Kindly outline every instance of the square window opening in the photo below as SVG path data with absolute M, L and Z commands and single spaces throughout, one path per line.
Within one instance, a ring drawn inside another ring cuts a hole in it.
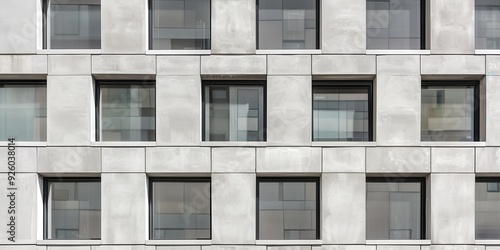
M 476 239 L 481 240 L 496 240 L 500 239 L 500 177 L 476 177 L 475 194 L 475 231 Z

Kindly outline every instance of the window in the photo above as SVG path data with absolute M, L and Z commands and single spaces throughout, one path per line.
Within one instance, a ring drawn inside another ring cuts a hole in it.
M 257 5 L 258 49 L 319 49 L 319 34 L 318 30 L 319 24 L 319 4 L 318 0 L 257 0 Z
M 493 178 L 476 178 L 476 186 L 475 195 L 476 199 L 475 212 L 475 217 L 476 239 L 500 239 L 500 189 L 499 191 L 500 183 L 500 178 Z
M 150 234 L 150 238 L 154 240 L 183 240 L 192 239 L 202 240 L 211 238 L 211 213 L 210 178 L 153 178 L 150 183 L 151 187 L 150 200 Z
M 44 17 L 45 41 L 44 48 L 49 49 L 101 49 L 101 13 L 100 0 L 44 0 Z
M 155 141 L 155 85 L 153 81 L 102 81 L 98 83 L 97 94 L 98 92 L 97 114 L 99 123 L 97 125 L 100 129 L 97 140 L 106 141 Z
M 265 141 L 264 120 L 264 83 L 261 81 L 231 81 L 229 85 L 227 81 L 205 81 L 204 96 L 205 114 L 204 129 L 205 133 L 204 137 L 205 141 Z
M 188 49 L 193 50 L 210 49 L 210 35 L 211 31 L 210 26 L 210 0 L 150 0 L 150 48 L 156 50 L 183 50 Z
M 372 97 L 371 82 L 358 82 L 340 81 L 338 82 L 314 82 L 313 87 L 313 141 L 372 141 Z
M 314 240 L 320 238 L 319 221 L 319 178 L 257 178 L 257 203 L 258 211 L 257 220 L 258 240 L 294 240 L 298 239 L 305 240 Z
M 476 27 L 475 31 L 476 37 L 476 49 L 500 49 L 500 2 L 496 1 L 486 0 L 476 0 L 475 3 L 476 10 L 475 15 L 476 13 L 475 23 Z
M 19 141 L 46 141 L 47 133 L 47 106 L 46 83 L 33 81 L 17 81 L 13 82 L 5 81 L 0 81 L 0 140 L 5 141 L 9 138 L 14 138 Z
M 425 195 L 426 191 L 425 184 L 425 178 L 398 178 L 383 177 L 379 178 L 367 178 L 367 207 L 366 211 L 367 221 L 367 240 L 382 240 L 393 239 L 397 240 L 410 239 L 425 239 L 425 210 L 426 212 Z
M 423 141 L 479 141 L 479 88 L 477 82 L 423 82 L 422 89 L 421 139 Z
M 367 49 L 425 49 L 425 0 L 367 0 Z
M 45 212 L 45 239 L 76 240 L 80 240 L 101 239 L 101 188 L 100 179 L 94 178 L 81 179 L 71 178 L 47 178 L 44 183 L 45 197 L 44 196 Z

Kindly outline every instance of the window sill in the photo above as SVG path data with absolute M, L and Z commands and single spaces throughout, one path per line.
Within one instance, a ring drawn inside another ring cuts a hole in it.
M 366 50 L 366 54 L 369 55 L 414 55 L 430 55 L 430 50 Z
M 256 243 L 256 245 L 322 245 L 322 240 L 257 240 Z
M 475 142 L 469 141 L 422 141 L 420 146 L 440 147 L 484 147 L 486 146 L 486 142 L 474 141 Z
M 354 142 L 346 141 L 330 141 L 332 142 L 324 141 L 315 141 L 313 142 L 312 143 L 312 147 L 373 147 L 377 145 L 375 141 Z
M 492 240 L 494 239 L 490 240 L 475 240 L 475 244 L 478 245 L 500 245 L 500 239 L 496 240 Z
M 102 54 L 102 53 L 101 49 L 48 49 L 44 50 L 39 50 L 38 49 L 37 54 L 50 54 L 48 55 L 57 54 L 67 55 L 78 54 Z
M 322 53 L 321 50 L 317 49 L 307 50 L 306 49 L 302 50 L 296 49 L 298 50 L 285 49 L 283 50 L 256 50 L 256 54 L 276 54 L 278 55 L 282 54 L 286 55 L 305 54 L 320 54 Z
M 101 240 L 38 240 L 37 243 L 37 245 L 101 245 Z
M 203 146 L 216 147 L 263 147 L 267 146 L 267 142 L 251 142 L 231 141 L 224 141 L 216 142 L 208 141 L 204 141 L 199 145 Z
M 146 55 L 209 55 L 211 54 L 211 50 L 147 50 L 146 53 Z
M 426 239 L 424 240 L 366 240 L 366 245 L 429 245 L 431 244 L 431 240 L 430 239 Z
M 156 146 L 156 142 L 154 141 L 136 141 L 138 142 L 131 141 L 123 142 L 115 141 L 117 142 L 111 141 L 109 141 L 104 142 L 91 142 L 91 146 L 94 147 L 108 147 L 106 146 L 113 147 L 152 147 Z
M 47 146 L 47 142 L 29 141 L 15 141 L 15 146 L 18 147 L 45 147 Z M 0 147 L 7 147 L 9 143 L 8 141 L 1 141 L 0 143 Z
M 500 50 L 488 49 L 476 49 L 475 52 L 475 54 L 482 55 L 492 54 L 496 55 L 500 54 Z
M 146 245 L 191 245 L 211 245 L 213 241 L 209 240 L 146 240 Z

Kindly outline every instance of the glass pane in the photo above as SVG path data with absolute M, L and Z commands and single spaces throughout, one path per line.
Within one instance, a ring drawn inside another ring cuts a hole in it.
M 399 239 L 421 239 L 421 184 L 413 182 L 394 182 L 390 183 L 384 182 L 367 182 L 367 239 L 372 240 Z
M 422 89 L 421 140 L 424 141 L 474 141 L 474 86 L 429 86 Z
M 496 1 L 488 0 L 476 0 L 475 2 L 476 6 L 475 18 L 476 49 L 500 49 L 500 2 Z
M 312 181 L 282 181 L 284 182 L 261 181 L 259 184 L 259 239 L 264 240 L 303 239 L 317 239 L 317 232 L 316 211 L 318 202 L 316 198 L 317 197 L 316 182 Z
M 367 49 L 421 49 L 421 0 L 367 0 Z
M 475 211 L 476 239 L 500 239 L 500 190 L 498 189 L 500 182 L 477 182 L 475 195 L 476 199 Z
M 46 85 L 26 85 L 0 85 L 0 139 L 4 141 L 10 138 L 14 138 L 19 141 L 46 141 L 47 129 L 47 110 Z
M 101 114 L 101 141 L 155 141 L 155 86 L 149 83 L 141 85 L 100 85 L 101 97 L 101 105 L 100 110 Z
M 101 23 L 100 0 L 50 0 L 50 49 L 100 49 L 101 45 Z
M 101 231 L 101 187 L 100 182 L 96 181 L 89 182 L 79 181 L 73 182 L 49 182 L 48 185 L 49 190 L 47 214 L 48 212 L 48 239 L 100 239 Z
M 317 39 L 316 15 L 317 11 L 316 0 L 259 0 L 258 7 L 258 49 L 317 49 Z
M 153 0 L 152 22 L 151 27 L 152 45 L 152 49 L 159 50 L 168 50 L 172 49 L 176 50 L 191 49 L 210 49 L 210 0 Z
M 190 182 L 162 182 L 158 181 L 153 183 L 153 230 L 152 235 L 153 239 L 170 240 L 193 239 L 210 239 L 210 181 Z

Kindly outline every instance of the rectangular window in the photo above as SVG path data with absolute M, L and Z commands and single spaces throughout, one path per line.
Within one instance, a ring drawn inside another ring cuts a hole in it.
M 258 49 L 319 49 L 319 4 L 318 0 L 257 0 L 257 7 Z
M 203 240 L 211 238 L 211 193 L 210 178 L 152 178 L 150 184 L 150 221 L 150 239 L 157 240 Z
M 101 5 L 100 0 L 44 0 L 44 32 L 45 40 L 44 49 L 101 49 Z
M 210 49 L 210 35 L 211 31 L 210 26 L 210 8 L 211 10 L 210 0 L 150 0 L 150 48 L 154 50 L 197 50 Z
M 479 141 L 479 87 L 477 82 L 444 82 L 423 82 L 422 87 L 421 140 L 424 141 Z
M 425 239 L 425 222 L 426 200 L 425 195 L 426 191 L 425 178 L 398 178 L 382 177 L 380 178 L 367 178 L 367 207 L 366 211 L 367 221 L 367 240 L 382 240 L 393 239 L 397 240 L 412 239 Z
M 14 138 L 18 141 L 46 141 L 47 133 L 47 95 L 45 82 L 31 81 L 0 81 L 0 140 L 5 141 L 9 138 Z
M 475 23 L 476 27 L 475 31 L 476 37 L 476 49 L 500 49 L 500 1 L 482 0 L 476 0 L 475 3 L 476 10 L 475 13 Z
M 76 240 L 99 240 L 101 237 L 101 188 L 100 179 L 96 178 L 76 179 L 78 178 L 48 178 L 44 180 L 45 239 Z
M 311 240 L 320 239 L 319 220 L 319 178 L 266 178 L 262 177 L 257 179 L 257 220 L 258 240 Z
M 376 49 L 380 50 L 387 49 L 425 49 L 425 0 L 367 0 L 367 49 Z
M 313 141 L 372 141 L 372 87 L 371 82 L 357 82 L 339 81 L 337 82 L 315 82 L 313 85 Z
M 98 95 L 97 102 L 97 126 L 100 128 L 97 140 L 104 141 L 155 141 L 155 81 L 100 81 L 97 90 Z
M 496 240 L 500 239 L 500 192 L 499 188 L 500 184 L 500 178 L 476 178 L 476 186 L 475 195 L 476 199 L 475 212 L 475 217 L 476 239 L 487 239 Z
M 264 121 L 265 114 L 264 99 L 264 83 L 261 81 L 208 81 L 204 83 L 204 88 L 205 122 L 204 120 L 205 133 L 204 137 L 205 141 L 264 141 L 265 136 Z

